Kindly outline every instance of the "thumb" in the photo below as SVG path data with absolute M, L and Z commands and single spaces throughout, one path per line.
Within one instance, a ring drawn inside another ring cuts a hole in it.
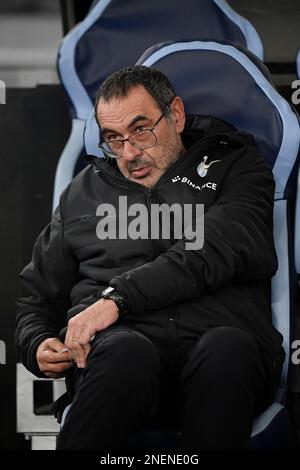
M 58 352 L 59 353 L 64 351 L 62 350 L 66 350 L 66 346 L 57 338 L 50 338 L 46 340 L 45 339 L 44 346 L 43 344 L 45 350 L 46 349 L 50 350 L 54 352 Z

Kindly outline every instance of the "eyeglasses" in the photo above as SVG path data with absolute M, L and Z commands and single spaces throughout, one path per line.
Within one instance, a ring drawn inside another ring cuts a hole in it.
M 124 143 L 127 141 L 134 147 L 140 150 L 144 150 L 155 146 L 157 142 L 157 138 L 154 132 L 154 130 L 158 125 L 164 116 L 171 103 L 171 101 L 165 108 L 161 115 L 152 128 L 146 129 L 132 133 L 125 139 L 115 139 L 104 141 L 99 143 L 99 147 L 107 157 L 115 158 L 119 158 L 123 156 L 124 150 Z

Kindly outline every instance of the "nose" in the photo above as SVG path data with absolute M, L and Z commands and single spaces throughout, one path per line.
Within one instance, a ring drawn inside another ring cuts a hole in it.
M 129 143 L 129 141 L 126 141 L 124 142 L 123 159 L 127 161 L 132 161 L 137 157 L 142 154 L 143 151 L 139 149 L 138 149 Z

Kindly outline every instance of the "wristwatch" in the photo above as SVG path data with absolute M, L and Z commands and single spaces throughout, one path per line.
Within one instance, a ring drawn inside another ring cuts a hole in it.
M 113 300 L 117 306 L 119 311 L 119 316 L 123 316 L 130 312 L 131 310 L 130 305 L 128 301 L 116 288 L 109 286 L 103 290 L 102 295 L 101 293 L 101 298 Z

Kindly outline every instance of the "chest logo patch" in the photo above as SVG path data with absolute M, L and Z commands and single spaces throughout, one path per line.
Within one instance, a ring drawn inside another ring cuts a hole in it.
M 197 171 L 200 177 L 205 177 L 207 174 L 208 170 L 213 163 L 216 163 L 222 161 L 220 160 L 215 160 L 207 164 L 206 163 L 208 156 L 204 156 L 202 160 L 198 166 L 197 167 Z

